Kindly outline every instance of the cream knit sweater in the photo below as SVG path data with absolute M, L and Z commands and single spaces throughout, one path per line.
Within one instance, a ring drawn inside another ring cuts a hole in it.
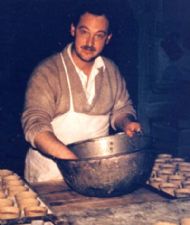
M 25 99 L 25 104 L 21 120 L 26 140 L 34 147 L 34 138 L 37 133 L 43 131 L 54 131 L 51 125 L 51 121 L 56 117 L 67 112 L 69 109 L 69 92 L 67 84 L 66 76 L 61 59 L 60 54 L 55 54 L 42 62 L 34 71 L 28 83 Z M 103 115 L 110 112 L 110 123 L 113 128 L 115 128 L 114 123 L 117 116 L 129 114 L 135 115 L 135 111 L 128 93 L 125 82 L 118 69 L 113 62 L 104 57 L 103 58 L 105 65 L 105 69 L 101 68 L 95 79 L 95 96 L 91 104 L 89 105 L 79 77 L 68 55 L 66 46 L 62 53 L 67 67 L 71 86 L 74 104 L 74 109 L 76 112 L 85 113 L 91 115 Z

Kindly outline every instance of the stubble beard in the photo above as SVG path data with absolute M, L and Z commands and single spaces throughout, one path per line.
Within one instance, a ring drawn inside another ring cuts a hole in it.
M 73 51 L 74 51 L 76 56 L 82 61 L 86 63 L 90 63 L 94 62 L 94 61 L 97 57 L 98 55 L 97 54 L 94 56 L 87 58 L 83 57 L 82 53 L 81 53 L 77 50 L 75 46 L 73 46 Z M 83 48 L 82 49 L 83 51 Z

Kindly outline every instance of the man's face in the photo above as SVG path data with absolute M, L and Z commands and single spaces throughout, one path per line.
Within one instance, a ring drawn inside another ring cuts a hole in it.
M 82 15 L 78 24 L 76 27 L 72 24 L 71 27 L 71 34 L 74 38 L 75 37 L 73 53 L 75 58 L 76 57 L 83 62 L 92 62 L 102 51 L 105 45 L 109 43 L 109 39 L 110 40 L 112 35 L 108 33 L 109 23 L 106 17 L 104 16 L 99 16 L 88 13 L 86 13 Z

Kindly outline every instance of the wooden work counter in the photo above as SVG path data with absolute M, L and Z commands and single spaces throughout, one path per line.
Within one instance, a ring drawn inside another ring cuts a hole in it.
M 190 217 L 190 199 L 173 199 L 175 200 L 168 199 L 148 189 L 143 187 L 129 194 L 120 197 L 104 198 L 87 197 L 79 194 L 73 191 L 63 182 L 42 182 L 44 183 L 33 184 L 33 189 L 38 193 L 41 198 L 49 207 L 57 218 L 54 224 L 66 225 L 70 224 L 75 225 L 103 225 L 107 224 L 112 225 L 152 225 L 159 221 L 166 221 L 178 224 L 181 218 L 186 217 Z

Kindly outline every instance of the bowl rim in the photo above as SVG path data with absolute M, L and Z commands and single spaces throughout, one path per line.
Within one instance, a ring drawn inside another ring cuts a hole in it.
M 131 152 L 124 152 L 116 153 L 112 155 L 102 156 L 89 157 L 85 158 L 73 159 L 62 159 L 56 158 L 56 161 L 71 162 L 77 162 L 81 161 L 79 162 L 88 161 L 99 160 L 112 158 L 114 157 L 118 157 L 122 155 L 128 155 L 133 154 L 139 152 L 144 152 L 149 151 L 150 154 L 151 152 L 149 148 L 143 148 L 145 149 L 141 149 Z
M 115 134 L 102 136 L 90 139 L 88 139 L 81 141 L 71 143 L 67 145 L 69 147 L 70 146 L 83 144 L 92 142 L 104 140 L 108 138 L 116 137 L 117 135 L 117 137 L 120 136 L 126 136 L 127 139 L 129 137 L 123 132 L 119 132 Z

